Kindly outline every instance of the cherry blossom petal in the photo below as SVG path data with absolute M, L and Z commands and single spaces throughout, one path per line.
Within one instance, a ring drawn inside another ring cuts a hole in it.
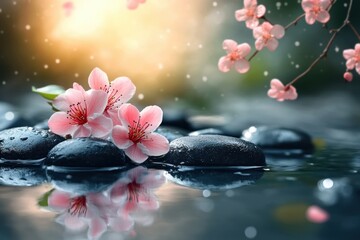
M 260 18 L 265 15 L 266 11 L 266 7 L 263 5 L 258 5 L 256 9 L 256 17 L 259 18 Z
M 227 51 L 227 53 L 230 53 L 237 50 L 237 46 L 238 46 L 237 42 L 234 42 L 236 41 L 229 39 L 227 39 L 223 41 L 223 49 Z
M 80 91 L 84 94 L 85 93 L 85 89 L 79 84 L 75 82 L 73 84 L 73 89 Z
M 353 49 L 347 49 L 343 51 L 343 57 L 347 60 L 354 57 L 355 55 L 355 50 Z
M 271 30 L 270 33 L 270 34 L 274 35 L 277 39 L 281 39 L 285 34 L 285 30 L 284 27 L 283 27 L 280 25 L 274 25 Z
M 155 133 L 150 133 L 152 134 L 148 134 L 148 138 L 142 140 L 138 145 L 144 154 L 151 156 L 160 156 L 166 154 L 169 150 L 169 141 L 163 136 L 159 134 Z
M 358 63 L 360 62 L 356 63 L 355 68 L 356 71 L 359 75 L 360 73 L 360 63 Z
M 267 48 L 271 51 L 275 51 L 277 48 L 279 43 L 277 42 L 279 41 L 274 38 L 270 38 L 272 39 L 269 39 L 266 45 Z
M 76 129 L 72 135 L 73 138 L 88 137 L 90 137 L 92 132 L 91 131 L 90 126 L 87 124 L 83 125 L 78 125 Z
M 256 18 L 252 18 L 254 19 L 250 19 L 246 21 L 246 27 L 250 29 L 253 29 L 258 26 L 259 22 L 260 21 Z
M 102 219 L 98 217 L 98 218 L 91 219 L 90 223 L 89 224 L 88 235 L 88 239 L 97 239 L 101 237 L 106 231 L 107 230 L 107 226 L 103 219 Z
M 351 70 L 355 68 L 356 60 L 354 58 L 350 58 L 350 59 L 346 61 L 346 65 L 347 69 Z
M 345 72 L 343 76 L 343 77 L 346 81 L 351 82 L 353 78 L 353 74 L 350 72 Z
M 134 225 L 134 221 L 131 217 L 127 216 L 128 217 L 123 217 L 111 218 L 109 221 L 109 225 L 111 228 L 113 230 L 117 232 L 123 232 L 128 231 L 132 229 Z
M 112 135 L 113 141 L 116 146 L 121 149 L 125 149 L 129 147 L 134 144 L 130 139 L 129 141 L 129 136 L 128 129 L 125 127 L 117 125 L 117 126 L 114 127 L 112 131 Z
M 253 37 L 257 39 L 261 38 L 263 34 L 263 31 L 261 26 L 259 26 L 253 29 Z
M 316 20 L 322 23 L 327 23 L 330 19 L 330 14 L 326 11 L 320 11 L 317 15 Z
M 77 216 L 69 214 L 66 214 L 64 220 L 64 224 L 66 228 L 75 231 L 79 231 L 85 229 L 86 225 L 84 221 L 80 218 Z
M 276 98 L 278 94 L 278 91 L 274 89 L 269 89 L 267 93 L 267 95 L 271 98 Z
M 279 91 L 284 89 L 284 85 L 283 84 L 280 80 L 276 79 L 272 79 L 270 84 L 272 89 L 278 90 Z
M 359 56 L 360 52 L 360 45 L 358 42 L 355 46 L 355 50 L 356 54 L 358 54 Z
M 316 17 L 313 13 L 307 12 L 306 11 L 305 20 L 309 25 L 310 25 L 314 24 L 316 19 Z
M 218 67 L 221 72 L 228 72 L 234 64 L 235 63 L 231 61 L 228 57 L 225 56 L 220 58 L 218 63 Z
M 73 125 L 68 118 L 68 115 L 64 112 L 55 112 L 50 118 L 48 121 L 48 125 L 50 130 L 54 133 L 61 136 L 65 136 L 69 134 L 71 135 L 75 132 L 78 127 L 77 125 Z
M 247 43 L 243 43 L 237 46 L 237 50 L 239 51 L 242 58 L 246 57 L 251 51 L 251 48 L 249 44 Z
M 245 8 L 247 9 L 256 7 L 257 3 L 257 0 L 244 0 L 244 8 Z
M 94 68 L 91 72 L 88 78 L 88 83 L 91 89 L 98 90 L 104 90 L 109 88 L 109 82 L 107 74 L 99 68 Z
M 111 119 L 113 123 L 113 126 L 118 125 L 122 125 L 122 123 L 120 119 L 119 118 L 118 113 L 118 109 L 110 109 L 105 112 L 104 111 L 104 116 L 105 116 Z
M 255 42 L 255 48 L 259 51 L 263 49 L 265 45 L 264 39 L 262 38 L 257 38 Z
M 91 116 L 96 113 L 103 113 L 107 104 L 107 96 L 106 92 L 99 90 L 88 90 L 85 95 L 87 111 L 87 115 L 90 116 Z
M 161 108 L 155 105 L 151 106 L 148 106 L 143 109 L 140 114 L 141 116 L 140 122 L 141 126 L 145 126 L 145 125 L 149 124 L 149 127 L 144 131 L 148 132 L 151 132 L 155 130 L 155 129 L 159 127 L 162 121 L 163 116 L 163 112 Z
M 293 86 L 290 86 L 288 91 L 285 91 L 284 95 L 284 99 L 290 100 L 294 100 L 297 99 L 297 95 L 298 97 L 296 90 Z
M 117 102 L 116 105 L 120 105 L 126 102 L 131 99 L 134 95 L 136 90 L 136 88 L 132 81 L 129 78 L 125 77 L 119 77 L 117 78 L 111 82 L 111 88 L 119 92 L 114 96 L 118 97 L 119 96 L 120 97 L 120 101 Z
M 103 115 L 99 115 L 95 117 L 89 117 L 88 119 L 88 123 L 91 128 L 91 135 L 95 137 L 102 138 L 106 137 L 111 133 L 113 125 L 113 123 L 111 119 Z
M 135 144 L 124 150 L 125 154 L 133 161 L 140 164 L 141 163 L 148 159 L 148 156 L 143 153 L 139 147 Z
M 48 198 L 48 205 L 52 208 L 63 209 L 67 209 L 69 206 L 70 201 L 70 197 L 69 193 L 64 192 L 60 191 L 54 190 L 50 195 Z
M 307 12 L 311 11 L 314 5 L 313 0 L 303 0 L 301 4 L 304 11 Z
M 235 17 L 237 21 L 246 21 L 248 18 L 247 14 L 248 10 L 244 8 L 245 9 L 240 9 L 236 11 L 235 12 Z
M 235 69 L 240 73 L 245 73 L 249 71 L 250 67 L 250 65 L 248 61 L 244 59 L 241 59 L 235 62 Z
M 84 101 L 84 96 L 82 92 L 78 90 L 70 88 L 71 89 L 67 89 L 64 93 L 59 95 L 54 99 L 52 103 L 55 108 L 62 111 L 66 111 L 70 109 L 70 104 L 75 103 L 75 104 L 79 102 L 79 103 L 83 103 Z
M 331 1 L 329 0 L 320 0 L 319 3 L 319 5 L 322 9 L 327 10 L 327 8 L 331 5 Z
M 138 121 L 139 119 L 140 114 L 137 108 L 131 104 L 125 104 L 121 105 L 118 112 L 119 118 L 121 121 L 123 126 L 127 126 L 133 124 L 134 121 Z

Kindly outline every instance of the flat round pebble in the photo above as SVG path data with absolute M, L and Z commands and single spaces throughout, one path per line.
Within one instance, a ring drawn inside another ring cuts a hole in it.
M 300 130 L 296 129 L 287 128 L 265 127 L 251 127 L 244 131 L 242 138 L 248 141 L 252 142 L 262 148 L 266 153 L 283 154 L 287 155 L 296 154 L 304 154 L 313 152 L 314 148 L 310 135 Z
M 261 149 L 252 143 L 243 140 L 239 138 L 217 135 L 202 135 L 198 136 L 189 136 L 176 139 L 170 143 L 170 149 L 169 153 L 159 160 L 159 162 L 173 165 L 194 166 L 218 167 L 235 166 L 262 166 L 266 165 L 264 155 Z
M 218 190 L 227 190 L 244 186 L 253 184 L 264 175 L 262 170 L 249 170 L 227 169 L 208 169 L 201 168 L 185 169 L 179 168 L 174 168 L 167 170 L 165 174 L 166 178 L 170 181 L 182 186 L 199 189 Z
M 121 167 L 126 165 L 125 155 L 123 151 L 118 148 L 111 142 L 106 140 L 94 138 L 74 138 L 62 142 L 53 148 L 49 153 L 45 161 L 45 165 L 50 166 L 78 168 L 100 168 L 117 167 Z
M 38 160 L 46 157 L 49 151 L 56 145 L 65 139 L 48 131 L 44 130 L 35 129 L 31 127 L 19 127 L 17 128 L 8 129 L 0 132 L 0 160 Z

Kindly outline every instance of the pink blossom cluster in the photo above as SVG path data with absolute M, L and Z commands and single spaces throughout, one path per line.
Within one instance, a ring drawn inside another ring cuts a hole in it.
M 228 72 L 233 66 L 238 73 L 247 73 L 250 69 L 250 61 L 258 52 L 265 48 L 271 51 L 275 51 L 278 47 L 279 43 L 278 40 L 284 37 L 286 28 L 296 24 L 298 20 L 305 16 L 306 23 L 310 25 L 314 24 L 316 21 L 325 24 L 330 20 L 330 16 L 329 11 L 333 3 L 331 0 L 302 0 L 301 4 L 304 14 L 290 24 L 285 28 L 278 24 L 273 24 L 269 22 L 265 16 L 266 10 L 265 6 L 257 3 L 257 0 L 244 0 L 243 3 L 244 7 L 235 12 L 235 19 L 240 22 L 244 21 L 247 28 L 253 30 L 253 36 L 255 39 L 255 52 L 249 57 L 248 57 L 251 51 L 251 46 L 247 43 L 242 43 L 238 44 L 236 41 L 229 39 L 223 40 L 223 48 L 226 52 L 226 55 L 220 58 L 218 64 L 219 71 Z M 297 93 L 295 88 L 292 84 L 297 81 L 293 81 L 285 85 L 279 79 L 271 79 L 271 89 L 267 91 L 269 97 L 277 99 L 278 101 L 291 100 L 295 100 L 297 97 Z M 348 69 L 344 76 L 345 79 L 350 79 L 352 75 L 347 71 L 354 68 L 353 59 L 348 65 Z M 350 53 L 346 56 L 350 58 L 350 54 L 354 55 L 356 53 Z M 260 20 L 263 20 L 261 24 Z
M 106 139 L 111 138 L 116 146 L 124 150 L 125 154 L 132 160 L 137 163 L 141 163 L 147 160 L 148 156 L 158 156 L 166 154 L 169 150 L 169 142 L 164 136 L 153 132 L 158 128 L 162 121 L 163 113 L 160 107 L 156 106 L 149 106 L 140 111 L 133 105 L 126 102 L 132 98 L 135 93 L 136 88 L 132 81 L 126 77 L 119 77 L 109 83 L 107 74 L 98 67 L 92 70 L 88 79 L 90 90 L 85 90 L 79 83 L 74 83 L 73 87 L 56 97 L 53 101 L 53 107 L 60 111 L 54 113 L 49 119 L 48 124 L 51 131 L 61 136 L 74 138 L 81 137 L 94 137 Z
M 127 8 L 131 10 L 137 9 L 139 5 L 144 3 L 147 1 L 145 0 L 126 0 L 127 2 Z
M 91 193 L 84 195 L 79 195 L 75 193 L 71 193 L 56 189 L 51 192 L 48 198 L 48 209 L 59 213 L 56 219 L 57 222 L 65 226 L 66 229 L 76 233 L 87 230 L 88 239 L 99 239 L 106 232 L 111 230 L 115 232 L 132 235 L 136 234 L 134 230 L 135 224 L 150 225 L 153 221 L 153 212 L 159 208 L 159 203 L 154 191 L 165 183 L 165 178 L 162 171 L 156 170 L 149 170 L 143 167 L 139 166 L 125 173 L 113 186 L 103 192 Z
M 343 76 L 346 81 L 351 82 L 353 78 L 353 74 L 349 71 L 355 69 L 355 70 L 359 75 L 360 73 L 360 43 L 357 43 L 354 48 L 355 49 L 347 49 L 343 51 L 343 57 L 345 58 L 346 62 L 346 71 Z

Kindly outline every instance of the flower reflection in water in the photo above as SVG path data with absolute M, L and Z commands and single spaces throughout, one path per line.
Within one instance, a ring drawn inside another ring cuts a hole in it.
M 159 202 L 154 192 L 158 188 L 163 185 L 166 181 L 162 171 L 156 170 L 150 170 L 140 166 L 128 171 L 119 178 L 118 181 L 103 192 L 90 193 L 85 195 L 78 195 L 75 193 L 71 193 L 56 189 L 51 192 L 48 198 L 48 209 L 59 213 L 56 219 L 57 222 L 65 226 L 66 229 L 75 232 L 81 232 L 87 230 L 87 235 L 88 239 L 99 239 L 106 231 L 113 231 L 125 234 L 135 234 L 134 227 L 135 223 L 146 225 L 152 224 L 154 218 L 152 213 L 159 208 Z

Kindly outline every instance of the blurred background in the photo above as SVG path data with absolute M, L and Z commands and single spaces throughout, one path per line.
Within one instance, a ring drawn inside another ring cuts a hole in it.
M 40 87 L 50 84 L 57 84 L 67 88 L 75 81 L 86 86 L 89 73 L 96 66 L 107 72 L 110 80 L 120 76 L 129 76 L 137 87 L 137 92 L 132 102 L 143 104 L 173 105 L 209 110 L 213 107 L 234 98 L 245 100 L 249 97 L 258 98 L 269 104 L 280 104 L 266 96 L 270 80 L 275 77 L 286 83 L 305 70 L 322 51 L 330 37 L 328 30 L 340 26 L 345 18 L 348 1 L 338 0 L 331 12 L 331 19 L 326 29 L 319 22 L 309 27 L 303 19 L 296 26 L 289 29 L 275 52 L 270 52 L 266 49 L 253 59 L 249 73 L 241 75 L 234 71 L 222 74 L 217 67 L 218 58 L 226 54 L 221 45 L 224 39 L 233 39 L 239 43 L 248 42 L 254 49 L 254 41 L 251 30 L 246 29 L 244 22 L 237 22 L 233 13 L 244 6 L 242 0 L 211 1 L 207 0 L 149 0 L 134 10 L 127 9 L 125 0 L 53 0 L 49 1 L 37 0 L 8 0 L 0 2 L 0 100 L 18 105 L 25 101 L 24 96 L 31 94 L 31 86 Z M 342 49 L 352 48 L 360 40 L 346 27 L 338 36 L 328 52 L 327 58 L 323 60 L 307 75 L 295 85 L 299 93 L 299 102 L 306 96 L 318 96 L 340 92 L 356 100 L 360 78 L 355 72 L 352 84 L 346 84 L 342 77 L 345 70 L 345 62 L 342 56 Z M 257 1 L 267 6 L 267 18 L 273 23 L 286 25 L 302 13 L 300 1 Z M 357 13 L 360 8 L 360 1 L 354 1 L 351 20 L 360 31 L 360 17 Z

